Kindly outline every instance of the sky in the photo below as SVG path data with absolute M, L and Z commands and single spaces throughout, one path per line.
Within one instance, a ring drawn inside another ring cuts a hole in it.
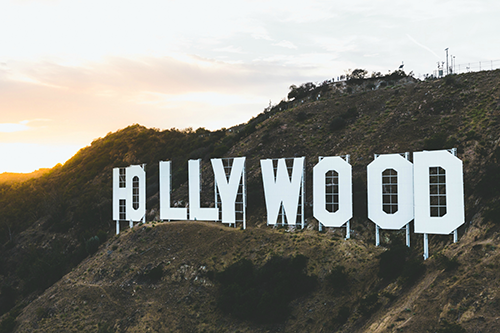
M 500 59 L 500 44 L 497 37 L 500 30 L 500 1 L 415 1 L 377 0 L 323 1 L 223 0 L 201 1 L 139 0 L 0 0 L 0 172 L 28 172 L 62 163 L 96 139 L 135 123 L 160 129 L 202 127 L 214 130 L 243 123 L 287 96 L 290 86 L 336 78 L 355 68 L 387 73 L 404 64 L 404 70 L 420 76 L 437 69 L 437 62 L 446 60 L 445 47 L 457 64 L 482 63 Z

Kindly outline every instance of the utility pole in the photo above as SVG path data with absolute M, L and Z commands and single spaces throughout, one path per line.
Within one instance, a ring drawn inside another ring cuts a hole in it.
M 446 75 L 448 75 L 449 68 L 448 65 L 448 48 L 445 49 L 446 53 Z

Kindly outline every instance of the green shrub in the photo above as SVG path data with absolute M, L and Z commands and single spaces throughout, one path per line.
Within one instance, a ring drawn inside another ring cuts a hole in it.
M 414 256 L 409 258 L 404 265 L 400 280 L 401 284 L 406 285 L 411 285 L 418 280 L 418 278 L 426 271 L 426 267 L 423 263 L 423 256 Z
M 334 267 L 330 273 L 326 276 L 326 280 L 329 287 L 330 287 L 336 292 L 343 292 L 348 290 L 349 288 L 348 274 L 345 271 L 345 270 L 344 266 L 338 266 Z
M 460 85 L 458 81 L 456 79 L 456 74 L 452 74 L 445 76 L 444 79 L 445 84 L 447 85 L 459 87 Z
M 395 240 L 389 247 L 389 249 L 379 255 L 379 270 L 378 274 L 381 278 L 390 280 L 395 278 L 399 276 L 402 272 L 407 258 L 409 254 L 410 250 L 406 245 L 399 241 Z
M 212 158 L 219 158 L 223 156 L 229 149 L 225 144 L 220 144 L 222 145 L 217 146 L 214 150 L 211 155 Z
M 428 138 L 424 139 L 424 145 L 423 149 L 428 150 L 444 149 L 446 145 L 447 139 L 447 134 L 443 132 L 439 133 L 437 133 Z
M 114 332 L 110 324 L 106 323 L 99 323 L 97 333 L 110 333 Z
M 462 326 L 457 323 L 449 323 L 448 321 L 444 320 L 443 321 L 441 324 L 441 326 L 437 331 L 437 333 L 465 333 L 467 332 Z
M 291 258 L 274 256 L 266 263 L 262 267 L 256 268 L 250 260 L 243 259 L 226 268 L 224 271 L 216 273 L 215 278 L 219 284 L 219 292 L 217 298 L 217 305 L 224 312 L 244 320 L 250 320 L 260 323 L 280 322 L 287 318 L 290 313 L 289 302 L 298 297 L 313 290 L 316 284 L 316 278 L 309 276 L 305 273 L 307 258 L 301 255 Z
M 341 118 L 345 119 L 345 120 L 357 117 L 358 113 L 357 108 L 355 107 L 351 107 L 353 108 L 349 108 L 345 113 L 341 115 Z
M 456 257 L 450 258 L 452 259 L 449 258 L 445 255 L 441 253 L 436 256 L 436 260 L 439 265 L 447 271 L 451 271 L 456 269 L 459 265 L 459 263 Z
M 340 308 L 335 320 L 338 324 L 342 325 L 346 323 L 350 315 L 350 310 L 348 307 L 344 306 L 343 306 Z
M 406 285 L 411 285 L 425 272 L 426 267 L 423 263 L 423 258 L 415 253 L 400 240 L 396 238 L 390 245 L 388 250 L 379 255 L 379 271 L 378 275 L 383 279 L 390 280 L 400 277 L 400 283 Z
M 98 231 L 96 235 L 99 238 L 100 242 L 100 243 L 104 243 L 107 240 L 108 236 L 107 232 L 101 229 L 99 230 Z
M 85 247 L 88 254 L 91 255 L 95 253 L 98 249 L 98 248 L 101 243 L 101 242 L 98 236 L 93 236 L 85 242 Z
M 16 319 L 19 315 L 21 311 L 21 310 L 20 306 L 17 306 L 17 307 L 10 311 L 8 315 L 6 315 L 0 324 L 0 333 L 9 333 L 13 332 L 16 325 L 17 324 Z
M 297 122 L 301 123 L 308 119 L 309 115 L 309 114 L 303 111 L 301 111 L 297 113 L 296 118 Z
M 360 302 L 359 309 L 360 313 L 364 316 L 368 316 L 374 313 L 380 306 L 379 298 L 378 294 L 375 292 L 370 294 L 363 298 Z
M 163 268 L 161 264 L 159 264 L 159 265 L 142 274 L 142 279 L 151 283 L 155 283 L 159 281 L 160 281 L 163 276 L 164 273 Z
M 345 127 L 346 126 L 346 122 L 343 118 L 339 117 L 336 117 L 331 121 L 329 126 L 331 131 L 334 131 L 339 130 Z
M 10 285 L 4 285 L 1 287 L 0 300 L 0 316 L 2 315 L 11 309 L 15 304 L 16 294 L 16 290 Z
M 495 163 L 488 163 L 484 168 L 484 173 L 480 180 L 477 184 L 475 188 L 477 194 L 484 197 L 489 198 L 500 195 L 500 166 Z M 484 217 L 488 220 L 495 222 L 499 220 L 500 206 L 499 202 L 496 202 L 488 204 Z

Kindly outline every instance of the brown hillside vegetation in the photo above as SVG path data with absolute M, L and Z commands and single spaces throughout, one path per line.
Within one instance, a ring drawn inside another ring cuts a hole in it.
M 96 140 L 62 166 L 57 166 L 42 176 L 14 185 L 0 184 L 0 332 L 145 332 L 238 332 L 497 332 L 500 305 L 499 283 L 500 179 L 500 74 L 499 70 L 448 76 L 441 79 L 420 82 L 407 76 L 326 84 L 266 110 L 245 124 L 216 131 L 197 129 L 159 131 L 134 125 Z M 459 230 L 459 243 L 453 244 L 451 236 L 430 236 L 430 260 L 422 262 L 422 235 L 411 233 L 411 252 L 399 243 L 404 239 L 404 232 L 382 230 L 380 247 L 374 247 L 374 224 L 366 217 L 366 168 L 376 154 L 413 152 L 454 147 L 464 164 L 466 222 Z M 248 230 L 240 230 L 214 223 L 192 222 L 154 223 L 138 226 L 115 237 L 111 213 L 111 171 L 113 167 L 147 163 L 147 221 L 158 221 L 158 160 L 173 161 L 173 200 L 187 202 L 187 160 L 201 158 L 203 167 L 202 206 L 213 205 L 213 180 L 209 158 L 247 156 Z M 306 156 L 306 230 L 267 227 L 259 159 Z M 350 240 L 344 240 L 344 229 L 317 232 L 317 222 L 312 216 L 312 170 L 319 156 L 349 155 L 353 170 L 354 215 Z M 269 286 L 258 281 L 258 275 L 279 277 L 287 287 L 293 281 L 269 268 L 266 263 L 293 263 L 301 254 L 309 259 L 303 270 L 314 284 L 314 288 L 289 287 L 291 297 L 279 305 L 283 318 L 274 322 L 245 308 L 251 302 L 224 299 L 229 286 L 238 299 L 258 301 L 262 308 L 283 295 L 268 290 Z M 254 295 L 244 295 L 245 287 L 220 282 L 226 272 L 243 277 Z M 255 280 L 247 280 L 238 269 L 253 268 Z
M 51 169 L 47 168 L 42 168 L 37 170 L 30 173 L 17 173 L 5 172 L 0 174 L 0 183 L 10 184 L 23 182 L 27 180 L 39 177 L 46 173 Z
M 437 255 L 426 261 L 427 273 L 413 285 L 407 287 L 399 280 L 388 283 L 377 277 L 377 256 L 385 249 L 357 240 L 344 240 L 334 233 L 320 233 L 310 230 L 289 232 L 285 229 L 264 228 L 243 230 L 225 227 L 219 224 L 195 222 L 174 222 L 151 225 L 137 226 L 132 230 L 110 240 L 92 257 L 87 259 L 25 308 L 24 312 L 19 318 L 18 332 L 92 332 L 98 329 L 121 332 L 252 332 L 256 331 L 291 332 L 392 332 L 429 332 L 444 327 L 445 320 L 451 323 L 457 322 L 468 331 L 494 332 L 498 326 L 498 297 L 499 283 L 497 277 L 500 256 L 496 240 L 475 240 L 473 234 L 482 232 L 474 228 L 456 244 L 449 244 Z M 301 253 L 309 258 L 307 272 L 318 277 L 319 285 L 315 291 L 292 302 L 292 315 L 283 323 L 264 325 L 238 320 L 221 312 L 216 305 L 217 283 L 210 278 L 209 271 L 220 271 L 242 258 L 248 258 L 260 266 L 274 255 L 291 256 Z M 345 266 L 349 282 L 339 290 L 328 284 L 329 273 L 339 265 Z M 156 282 L 143 277 L 159 264 L 163 269 L 163 274 Z M 343 326 L 337 316 L 344 306 L 349 310 L 349 318 Z M 443 261 L 444 257 L 457 258 L 458 268 Z

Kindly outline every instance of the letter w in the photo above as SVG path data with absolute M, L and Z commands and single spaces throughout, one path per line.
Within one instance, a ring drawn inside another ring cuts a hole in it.
M 261 160 L 261 165 L 267 213 L 267 225 L 274 225 L 276 223 L 281 206 L 283 206 L 284 211 L 288 224 L 292 225 L 296 224 L 298 204 L 301 191 L 305 157 L 293 158 L 293 166 L 291 180 L 289 176 L 285 159 L 278 159 L 276 177 L 273 168 L 273 160 L 269 159 Z

